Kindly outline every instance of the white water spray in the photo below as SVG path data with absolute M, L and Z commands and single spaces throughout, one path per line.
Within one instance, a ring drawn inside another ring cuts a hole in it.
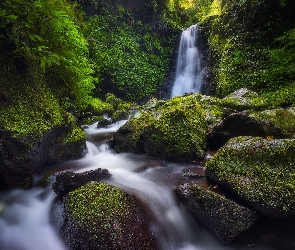
M 197 25 L 194 25 L 183 31 L 180 42 L 177 63 L 176 75 L 174 84 L 172 90 L 171 97 L 177 96 L 181 96 L 186 93 L 200 93 L 202 84 L 204 82 L 205 76 L 205 69 L 201 54 L 198 47 L 196 46 L 198 38 L 199 30 Z

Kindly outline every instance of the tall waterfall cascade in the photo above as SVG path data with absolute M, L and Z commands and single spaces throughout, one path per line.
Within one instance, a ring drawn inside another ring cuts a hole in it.
M 172 90 L 171 97 L 184 95 L 186 93 L 200 93 L 203 84 L 205 79 L 206 73 L 205 65 L 203 61 L 202 55 L 198 46 L 198 41 L 199 29 L 197 25 L 193 25 L 188 28 L 182 32 L 178 53 L 176 73 L 174 84 Z

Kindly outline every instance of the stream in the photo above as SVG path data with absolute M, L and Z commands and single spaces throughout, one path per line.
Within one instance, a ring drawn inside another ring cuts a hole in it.
M 141 155 L 123 153 L 118 155 L 110 149 L 106 143 L 110 138 L 110 133 L 115 131 L 127 121 L 122 121 L 107 128 L 96 129 L 97 123 L 84 128 L 86 134 L 88 151 L 85 157 L 78 160 L 66 162 L 52 167 L 59 171 L 67 170 L 77 172 L 82 172 L 98 168 L 108 169 L 112 175 L 106 182 L 136 196 L 145 206 L 150 218 L 150 227 L 156 237 L 160 250 L 217 250 L 250 249 L 248 248 L 234 248 L 222 245 L 204 229 L 197 224 L 189 212 L 179 203 L 174 194 L 175 187 L 188 179 L 181 178 L 182 171 L 187 168 L 202 172 L 202 167 L 195 164 L 185 164 L 170 163 L 163 160 Z M 27 190 L 18 189 L 0 194 L 0 250 L 67 250 L 66 246 L 59 236 L 51 222 L 50 214 L 56 195 L 49 186 L 45 188 L 37 187 Z M 206 185 L 205 179 L 198 179 L 200 185 Z M 263 249 L 267 250 L 271 248 L 258 247 L 250 248 L 259 250 Z M 36 182 L 43 176 L 36 176 Z

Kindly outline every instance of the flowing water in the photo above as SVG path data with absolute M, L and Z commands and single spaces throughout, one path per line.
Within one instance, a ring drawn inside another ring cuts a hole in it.
M 59 165 L 58 169 L 80 172 L 98 168 L 108 169 L 112 175 L 106 182 L 133 194 L 141 200 L 148 212 L 150 219 L 150 226 L 157 238 L 158 245 L 161 250 L 229 250 L 234 249 L 219 244 L 216 239 L 195 223 L 191 215 L 176 199 L 173 191 L 180 181 L 183 169 L 193 168 L 198 171 L 202 167 L 195 165 L 181 165 L 141 155 L 127 154 L 115 154 L 105 143 L 110 137 L 109 133 L 116 131 L 126 120 L 105 129 L 97 129 L 95 124 L 85 128 L 88 152 L 84 158 Z M 67 248 L 50 222 L 50 212 L 56 195 L 52 191 L 50 187 L 44 188 L 37 187 L 30 190 L 14 190 L 0 195 L 0 250 L 66 250 Z M 265 248 L 250 248 L 259 250 Z
M 206 73 L 203 61 L 202 55 L 197 45 L 198 43 L 198 38 L 199 30 L 197 25 L 193 25 L 187 29 L 182 32 L 178 53 L 177 65 L 175 81 L 172 90 L 171 97 L 177 96 L 181 96 L 186 93 L 200 93 L 201 89 Z

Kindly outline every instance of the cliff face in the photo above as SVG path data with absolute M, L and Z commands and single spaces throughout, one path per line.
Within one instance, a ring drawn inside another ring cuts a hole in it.
M 295 19 L 293 13 L 295 9 L 294 4 L 290 1 L 266 1 L 262 0 L 254 1 L 238 1 L 225 0 L 221 1 L 213 1 L 210 13 L 202 19 L 202 25 L 207 31 L 210 50 L 209 54 L 211 69 L 211 79 L 216 88 L 217 95 L 224 96 L 237 89 L 244 87 L 251 89 L 260 93 L 274 92 L 281 88 L 287 92 L 294 87 L 295 73 L 293 66 L 295 62 L 294 52 L 295 44 L 292 39 L 295 33 Z

